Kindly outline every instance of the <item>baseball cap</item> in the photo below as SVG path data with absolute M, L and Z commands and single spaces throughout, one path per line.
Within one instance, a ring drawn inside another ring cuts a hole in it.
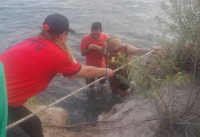
M 48 15 L 45 19 L 43 23 L 43 25 L 48 24 L 49 26 L 49 31 L 50 31 L 60 34 L 64 32 L 69 32 L 75 34 L 75 31 L 73 29 L 69 28 L 69 22 L 67 18 L 63 15 L 55 13 L 55 14 Z

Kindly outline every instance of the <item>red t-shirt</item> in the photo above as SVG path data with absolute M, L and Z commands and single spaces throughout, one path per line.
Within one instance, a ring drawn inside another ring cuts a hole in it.
M 86 56 L 85 54 L 86 65 L 89 66 L 101 67 L 105 67 L 106 66 L 105 63 L 104 55 L 98 52 L 99 51 L 91 50 Z M 91 35 L 91 33 L 86 35 L 82 38 L 81 45 L 81 51 L 88 49 L 88 46 L 91 44 L 95 44 L 102 47 L 105 43 L 107 38 L 108 38 L 108 35 L 104 33 L 101 33 L 99 38 L 97 39 L 93 39 Z
M 1 54 L 0 55 L 0 60 L 4 65 L 6 81 L 7 86 L 8 104 L 11 106 L 16 107 L 20 106 L 25 103 L 27 99 L 45 90 L 52 79 L 57 73 L 62 73 L 67 76 L 67 75 L 71 75 L 76 73 L 80 71 L 81 67 L 80 63 L 75 61 L 70 61 L 67 54 L 63 51 L 57 46 L 51 42 L 43 38 L 30 38 L 14 46 Z

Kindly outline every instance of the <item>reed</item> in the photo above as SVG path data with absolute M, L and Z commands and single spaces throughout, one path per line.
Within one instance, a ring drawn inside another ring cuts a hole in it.
M 199 82 L 200 77 L 200 0 L 170 0 L 168 1 L 164 1 L 161 3 L 161 7 L 165 14 L 165 17 L 156 16 L 156 19 L 160 25 L 163 29 L 163 36 L 158 39 L 159 45 L 161 48 L 150 56 L 142 61 L 135 62 L 134 67 L 132 72 L 132 76 L 136 85 L 135 89 L 137 94 L 142 95 L 151 99 L 152 99 L 155 107 L 155 116 L 157 120 L 156 136 L 181 137 L 200 137 L 200 112 L 199 110 L 200 106 L 198 102 L 199 97 L 200 89 L 195 91 L 194 85 L 199 85 L 198 80 Z M 184 108 L 180 109 L 180 103 L 177 97 L 178 93 L 176 92 L 180 89 L 186 85 L 191 88 L 187 92 L 189 93 L 186 99 L 186 104 Z M 169 94 L 168 99 L 165 98 L 165 94 Z

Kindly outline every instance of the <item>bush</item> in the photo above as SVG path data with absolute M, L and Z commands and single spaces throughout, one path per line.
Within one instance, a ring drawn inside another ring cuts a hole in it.
M 183 79 L 188 79 L 188 74 L 192 75 L 195 79 L 200 77 L 200 15 L 200 1 L 196 0 L 189 1 L 187 0 L 170 0 L 161 3 L 161 7 L 166 14 L 164 17 L 156 16 L 156 19 L 160 25 L 164 28 L 163 31 L 163 36 L 161 39 L 157 39 L 161 48 L 158 52 L 154 53 L 145 63 L 138 62 L 134 64 L 135 68 L 133 72 L 133 77 L 137 87 L 136 89 L 143 92 L 146 96 L 153 93 L 148 93 L 149 89 L 154 92 L 158 87 L 160 87 L 162 83 L 166 83 L 169 79 L 169 78 L 173 77 L 174 81 L 169 81 L 175 83 L 173 84 L 178 84 L 180 79 L 180 74 Z M 188 82 L 192 80 L 189 78 Z

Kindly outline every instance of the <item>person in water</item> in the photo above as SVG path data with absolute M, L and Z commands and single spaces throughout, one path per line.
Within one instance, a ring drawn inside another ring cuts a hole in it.
M 86 66 L 92 66 L 104 68 L 106 67 L 105 62 L 104 55 L 95 50 L 89 48 L 89 46 L 93 45 L 94 44 L 100 46 L 98 47 L 103 47 L 107 38 L 108 38 L 108 34 L 104 33 L 102 33 L 102 26 L 100 22 L 93 22 L 91 28 L 91 33 L 84 35 L 81 42 L 81 46 L 80 48 L 82 56 L 85 56 Z M 86 78 L 86 84 L 89 84 L 96 80 L 94 79 L 96 78 Z M 100 84 L 104 84 L 106 79 L 104 79 L 100 81 Z M 94 86 L 95 85 L 91 85 L 90 88 L 92 89 Z
M 140 48 L 135 47 L 129 44 L 125 43 L 122 42 L 119 37 L 115 36 L 109 36 L 107 40 L 106 41 L 105 45 L 103 48 L 96 45 L 91 46 L 88 48 L 93 49 L 94 49 L 99 51 L 105 55 L 105 60 L 107 67 L 114 70 L 117 69 L 118 65 L 117 67 L 112 60 L 114 58 L 116 58 L 119 54 L 125 54 L 126 56 L 124 57 L 129 58 L 132 56 L 130 55 L 141 55 L 146 54 L 146 53 L 151 51 L 152 49 Z M 125 71 L 121 70 L 118 70 L 112 77 L 108 78 L 112 92 L 115 95 L 126 96 L 129 92 L 130 94 L 130 83 L 128 84 L 126 84 L 115 76 L 118 74 L 122 74 L 120 75 L 128 76 L 128 75 Z M 157 47 L 153 47 L 153 51 L 154 50 L 157 50 Z
M 45 90 L 49 84 L 52 79 L 59 73 L 68 78 L 94 78 L 100 76 L 105 76 L 109 77 L 113 76 L 114 72 L 110 69 L 104 68 L 99 68 L 91 66 L 86 66 L 82 65 L 77 61 L 75 59 L 69 48 L 65 45 L 68 38 L 68 32 L 74 33 L 74 30 L 69 28 L 69 23 L 68 19 L 64 16 L 60 14 L 51 14 L 45 18 L 43 24 L 42 29 L 38 37 L 32 37 L 25 40 L 0 54 L 0 61 L 4 65 L 5 71 L 5 75 L 7 88 L 8 106 L 8 118 L 13 122 L 18 120 L 32 113 L 23 104 L 31 97 Z M 43 137 L 41 121 L 37 116 L 35 116 L 19 124 L 20 128 L 24 131 L 31 137 Z

